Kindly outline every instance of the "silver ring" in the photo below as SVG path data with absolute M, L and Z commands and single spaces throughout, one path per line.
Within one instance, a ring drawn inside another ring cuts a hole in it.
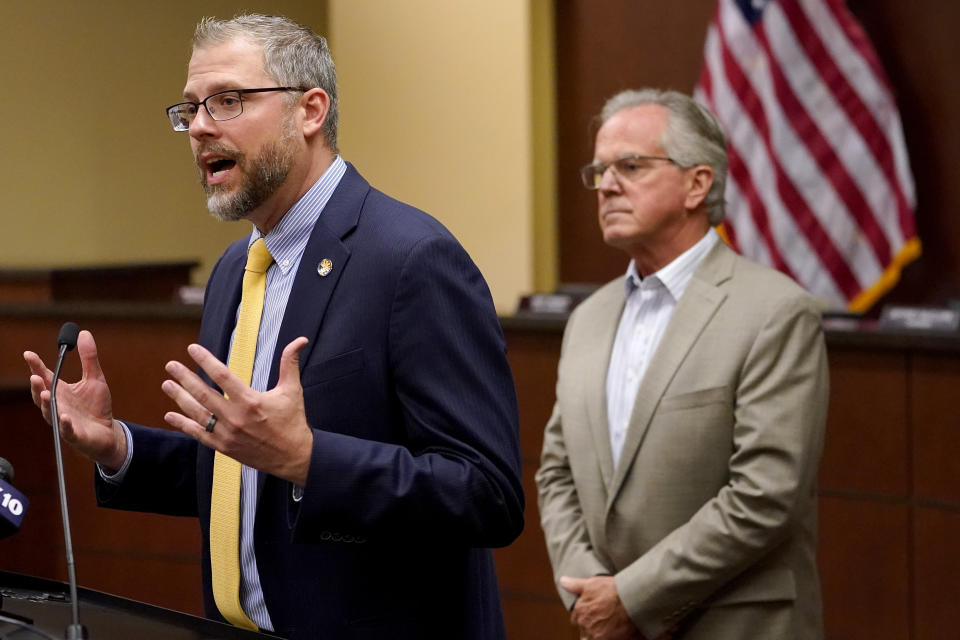
M 209 418 L 205 426 L 205 430 L 209 433 L 213 432 L 218 419 L 216 415 L 211 413 Z

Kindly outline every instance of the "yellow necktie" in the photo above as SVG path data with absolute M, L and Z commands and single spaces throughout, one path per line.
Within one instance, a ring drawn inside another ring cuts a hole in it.
M 215 451 L 210 523 L 210 549 L 213 593 L 217 607 L 226 620 L 236 626 L 256 631 L 258 627 L 245 614 L 239 599 L 240 577 L 239 554 L 239 534 L 241 463 L 227 456 Z M 266 271 L 273 260 L 261 237 L 250 248 L 243 278 L 241 305 L 228 364 L 229 369 L 248 385 L 251 381 L 266 285 Z

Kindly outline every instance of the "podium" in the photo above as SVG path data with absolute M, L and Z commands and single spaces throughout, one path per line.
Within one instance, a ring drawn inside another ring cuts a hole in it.
M 129 640 L 133 638 L 161 638 L 165 640 L 264 640 L 277 636 L 243 630 L 229 625 L 80 587 L 78 592 L 81 623 L 88 629 L 90 640 Z M 0 593 L 3 597 L 0 613 L 0 639 L 37 640 L 61 639 L 70 622 L 71 608 L 68 584 L 9 572 L 0 571 Z M 6 616 L 30 619 L 39 633 L 26 630 L 3 620 Z

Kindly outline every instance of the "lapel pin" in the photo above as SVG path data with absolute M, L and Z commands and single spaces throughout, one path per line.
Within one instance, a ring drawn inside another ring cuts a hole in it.
M 324 258 L 318 265 L 317 270 L 318 274 L 322 277 L 327 276 L 331 272 L 333 268 L 333 264 L 331 260 Z

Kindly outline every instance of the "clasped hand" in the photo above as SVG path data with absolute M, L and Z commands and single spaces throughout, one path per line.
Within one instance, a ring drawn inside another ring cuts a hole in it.
M 312 449 L 313 435 L 307 423 L 299 374 L 299 352 L 309 341 L 301 336 L 288 344 L 281 354 L 277 386 L 266 392 L 255 391 L 205 348 L 192 343 L 187 350 L 190 356 L 223 391 L 222 395 L 205 383 L 194 371 L 177 361 L 168 362 L 165 369 L 172 379 L 164 381 L 161 388 L 179 407 L 181 412 L 167 412 L 164 417 L 167 423 L 211 448 L 215 449 L 244 464 L 300 485 L 306 483 Z M 213 432 L 207 432 L 205 427 L 212 413 L 217 417 Z
M 579 596 L 571 612 L 571 623 L 578 627 L 582 635 L 589 640 L 643 640 L 643 636 L 630 619 L 620 599 L 616 588 L 615 579 L 611 576 L 597 576 L 589 578 L 574 578 L 563 576 L 560 580 L 561 586 L 569 592 Z

